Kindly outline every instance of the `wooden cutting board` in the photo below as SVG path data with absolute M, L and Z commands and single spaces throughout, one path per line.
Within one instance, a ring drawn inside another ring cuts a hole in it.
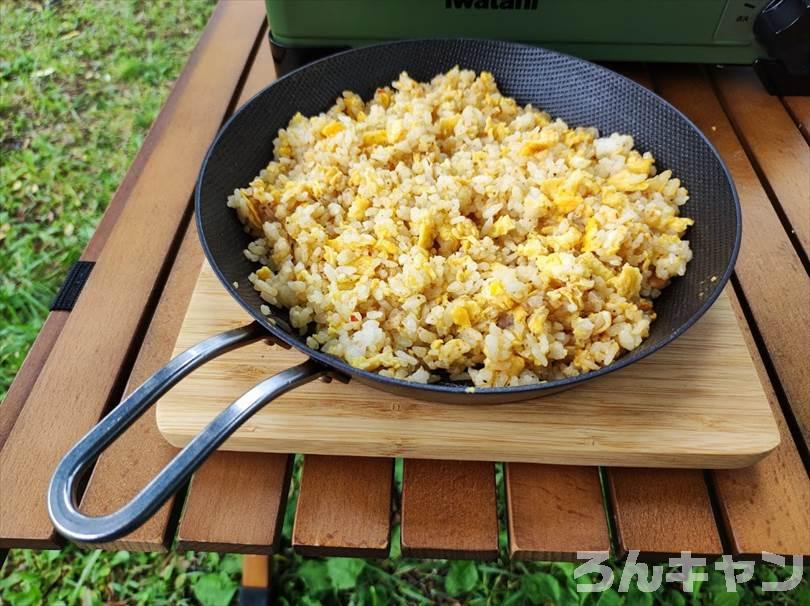
M 222 446 L 225 450 L 547 463 L 560 464 L 659 467 L 728 468 L 751 465 L 778 445 L 779 432 L 727 297 L 724 293 L 700 322 L 679 339 L 657 353 L 622 370 L 564 392 L 526 402 L 497 405 L 459 405 L 430 403 L 395 396 L 357 383 L 314 382 L 283 396 L 255 415 Z M 301 353 L 257 342 L 220 357 L 192 373 L 158 402 L 157 423 L 164 437 L 175 446 L 183 446 L 225 406 L 259 381 L 305 359 Z M 196 286 L 176 346 L 175 354 L 213 334 L 248 323 L 249 317 L 224 290 L 206 262 Z

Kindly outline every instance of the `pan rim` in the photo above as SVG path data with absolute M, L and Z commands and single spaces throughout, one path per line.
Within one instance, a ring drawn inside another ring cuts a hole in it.
M 373 44 L 341 51 L 316 60 L 294 70 L 275 80 L 247 100 L 222 126 L 207 150 L 195 186 L 194 200 L 195 220 L 198 234 L 205 256 L 218 279 L 228 292 L 253 319 L 258 322 L 276 339 L 298 350 L 308 357 L 341 374 L 359 378 L 370 383 L 381 383 L 393 390 L 411 390 L 430 393 L 439 398 L 441 394 L 477 398 L 505 396 L 513 400 L 528 399 L 546 392 L 559 391 L 622 369 L 655 353 L 682 335 L 701 319 L 719 297 L 733 273 L 741 245 L 742 227 L 742 211 L 738 193 L 730 171 L 717 150 L 707 137 L 690 118 L 673 105 L 653 91 L 614 71 L 590 61 L 543 47 L 515 42 L 480 38 L 458 37 L 438 37 L 440 38 L 407 39 Z M 571 377 L 511 387 L 473 387 L 462 384 L 455 385 L 446 383 L 426 384 L 383 376 L 376 373 L 359 369 L 336 357 L 311 348 L 270 323 L 269 319 L 247 303 L 221 271 L 207 242 L 200 213 L 202 184 L 211 156 L 230 125 L 260 96 L 270 88 L 312 67 L 345 55 L 368 52 L 395 46 L 428 44 L 437 42 L 478 44 L 485 43 L 507 47 L 537 50 L 586 64 L 620 78 L 645 95 L 669 108 L 698 135 L 718 163 L 730 187 L 735 212 L 735 229 L 734 242 L 726 269 L 714 284 L 714 288 L 689 319 L 661 339 L 658 343 L 644 351 L 637 349 L 622 356 L 608 366 Z

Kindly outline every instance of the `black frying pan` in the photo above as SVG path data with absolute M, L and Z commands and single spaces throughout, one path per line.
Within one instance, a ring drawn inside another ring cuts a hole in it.
M 471 40 L 400 41 L 348 51 L 310 64 L 283 77 L 251 99 L 222 129 L 206 156 L 196 188 L 195 205 L 200 236 L 207 258 L 226 289 L 255 320 L 251 325 L 212 337 L 178 356 L 130 395 L 66 455 L 54 474 L 49 491 L 49 512 L 58 532 L 77 542 L 102 542 L 121 536 L 143 523 L 233 431 L 262 406 L 292 388 L 324 375 L 344 380 L 351 378 L 401 396 L 450 403 L 498 403 L 539 397 L 622 368 L 658 350 L 691 327 L 719 296 L 731 273 L 739 247 L 741 231 L 740 205 L 729 173 L 712 145 L 684 115 L 653 93 L 614 72 L 582 60 L 543 49 L 506 42 Z M 680 213 L 696 220 L 688 235 L 694 255 L 685 276 L 674 280 L 654 303 L 658 317 L 642 345 L 605 368 L 570 378 L 510 388 L 479 388 L 468 394 L 468 384 L 445 382 L 425 385 L 389 378 L 351 367 L 341 360 L 308 347 L 303 339 L 290 327 L 285 310 L 272 309 L 272 321 L 259 310 L 264 303 L 245 279 L 257 267 L 242 255 L 250 238 L 225 200 L 234 189 L 251 181 L 273 155 L 273 139 L 297 110 L 308 116 L 326 110 L 345 89 L 369 98 L 377 87 L 391 83 L 404 69 L 416 80 L 425 81 L 457 65 L 470 70 L 492 72 L 502 93 L 545 110 L 572 125 L 596 126 L 602 134 L 617 132 L 633 135 L 637 149 L 653 152 L 659 168 L 670 168 L 684 183 L 692 196 Z M 175 459 L 124 508 L 107 516 L 92 519 L 76 511 L 73 486 L 92 460 L 161 395 L 197 366 L 230 349 L 261 339 L 300 349 L 310 360 L 258 384 L 226 409 L 179 453 Z M 237 291 L 234 281 L 244 285 Z

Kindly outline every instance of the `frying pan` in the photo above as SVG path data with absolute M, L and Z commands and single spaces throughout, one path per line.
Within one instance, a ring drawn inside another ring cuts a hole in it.
M 535 47 L 496 41 L 453 39 L 396 42 L 361 48 L 330 56 L 288 74 L 256 95 L 226 123 L 208 151 L 196 186 L 195 207 L 199 233 L 207 259 L 231 296 L 255 319 L 251 324 L 210 338 L 177 356 L 118 405 L 62 459 L 52 478 L 48 496 L 49 513 L 58 533 L 79 543 L 107 542 L 138 527 L 176 491 L 215 449 L 253 413 L 284 392 L 320 377 L 355 380 L 398 395 L 447 403 L 497 403 L 535 398 L 599 377 L 640 360 L 678 337 L 698 320 L 719 295 L 730 276 L 739 247 L 741 231 L 740 207 L 732 180 L 719 155 L 697 128 L 679 111 L 647 89 L 607 69 L 573 57 Z M 244 282 L 255 267 L 242 253 L 250 238 L 225 200 L 235 188 L 250 182 L 273 156 L 273 138 L 297 110 L 308 116 L 324 111 L 347 88 L 368 99 L 377 87 L 390 83 L 404 70 L 421 82 L 458 65 L 469 70 L 492 72 L 502 93 L 543 109 L 573 125 L 596 126 L 602 134 L 631 133 L 639 150 L 653 152 L 659 167 L 672 169 L 688 188 L 691 196 L 681 213 L 696 220 L 688 235 L 694 254 L 685 276 L 675 280 L 655 302 L 658 317 L 642 345 L 603 369 L 570 378 L 510 388 L 480 388 L 469 394 L 464 384 L 445 382 L 425 385 L 389 378 L 351 367 L 343 361 L 308 347 L 282 309 L 272 309 L 272 320 L 259 311 L 264 302 L 252 288 L 234 289 L 233 282 Z M 234 348 L 263 339 L 304 352 L 309 359 L 256 385 L 223 411 L 168 464 L 134 499 L 117 512 L 94 519 L 77 511 L 75 485 L 91 462 L 158 398 L 197 366 Z

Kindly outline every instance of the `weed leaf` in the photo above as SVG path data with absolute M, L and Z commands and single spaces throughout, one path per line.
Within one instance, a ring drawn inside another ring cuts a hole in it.
M 475 565 L 472 561 L 455 561 L 450 563 L 449 570 L 445 582 L 445 590 L 452 596 L 457 596 L 463 593 L 471 591 L 475 586 L 479 577 L 477 569 Z

